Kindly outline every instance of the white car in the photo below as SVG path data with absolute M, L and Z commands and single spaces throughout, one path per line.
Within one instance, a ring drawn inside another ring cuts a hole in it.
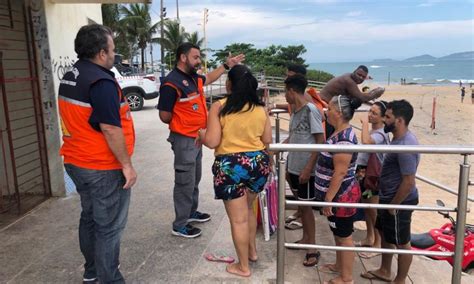
M 148 100 L 156 98 L 159 96 L 159 80 L 152 74 L 148 75 L 122 76 L 115 66 L 110 70 L 115 73 L 115 77 L 121 88 L 123 93 L 127 100 L 132 111 L 137 111 L 142 109 L 144 104 L 144 100 Z

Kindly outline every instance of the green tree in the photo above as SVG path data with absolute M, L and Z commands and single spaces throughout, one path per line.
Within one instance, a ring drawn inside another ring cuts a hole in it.
M 152 35 L 157 32 L 158 27 L 158 23 L 152 24 L 150 14 L 150 5 L 140 4 L 131 4 L 128 6 L 122 5 L 119 9 L 122 16 L 123 16 L 119 22 L 126 26 L 126 31 L 130 37 L 135 38 L 139 49 L 141 50 L 141 65 L 143 71 L 145 69 L 144 64 L 144 60 L 145 50 L 147 46 L 152 40 Z
M 304 45 L 293 46 L 291 45 L 286 47 L 281 47 L 278 54 L 277 55 L 277 61 L 278 59 L 277 65 L 282 66 L 286 66 L 290 63 L 298 64 L 303 65 L 306 67 L 309 66 L 305 64 L 305 60 L 300 56 L 303 54 L 307 51 Z
M 136 41 L 128 32 L 128 27 L 121 22 L 120 21 L 121 14 L 120 13 L 120 4 L 102 4 L 101 8 L 102 12 L 102 20 L 104 25 L 110 27 L 114 34 L 114 40 L 116 48 L 116 52 L 122 55 L 126 58 L 131 58 L 132 50 L 136 49 Z
M 204 38 L 199 38 L 199 35 L 197 31 L 196 31 L 192 33 L 186 33 L 185 36 L 186 41 L 195 45 L 201 48 L 204 42 Z
M 184 43 L 189 36 L 186 32 L 184 27 L 174 20 L 165 20 L 164 23 L 164 34 L 163 38 L 159 37 L 153 38 L 151 42 L 156 42 L 162 45 L 166 51 L 165 58 L 163 64 L 169 64 L 169 69 L 174 64 L 175 60 L 175 54 L 178 47 L 183 43 Z

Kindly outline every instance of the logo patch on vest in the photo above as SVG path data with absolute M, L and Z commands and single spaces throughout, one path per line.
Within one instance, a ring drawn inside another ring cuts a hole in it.
M 187 80 L 183 80 L 182 82 L 184 86 L 185 85 L 187 88 L 189 85 L 189 84 Z
M 197 103 L 195 103 L 195 105 L 194 103 L 192 107 L 194 111 L 197 111 L 198 109 L 199 108 Z

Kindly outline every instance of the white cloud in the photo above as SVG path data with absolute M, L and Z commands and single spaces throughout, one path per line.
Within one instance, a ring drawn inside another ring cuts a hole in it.
M 288 45 L 293 44 L 304 44 L 307 48 L 309 54 L 317 50 L 355 47 L 365 49 L 377 49 L 378 45 L 389 44 L 400 45 L 418 40 L 434 41 L 443 39 L 447 41 L 457 38 L 474 38 L 473 28 L 474 19 L 450 21 L 436 21 L 414 22 L 400 24 L 385 23 L 358 17 L 364 13 L 363 11 L 351 11 L 340 18 L 322 19 L 284 11 L 276 12 L 271 10 L 257 9 L 253 6 L 215 4 L 203 5 L 193 5 L 180 9 L 181 22 L 188 32 L 198 31 L 201 37 L 203 35 L 201 26 L 204 6 L 209 9 L 209 19 L 206 27 L 207 31 L 208 47 L 220 49 L 228 44 L 239 42 L 251 43 L 258 47 L 264 47 L 274 44 Z
M 361 11 L 353 11 L 346 13 L 346 16 L 349 17 L 357 17 L 362 15 L 364 13 Z
M 246 40 L 250 42 L 260 42 L 268 40 L 268 44 L 285 41 L 293 42 L 304 41 L 324 42 L 328 44 L 338 43 L 348 45 L 387 40 L 405 40 L 425 38 L 441 38 L 445 36 L 471 36 L 473 32 L 472 28 L 474 20 L 417 22 L 402 24 L 390 24 L 378 23 L 368 20 L 346 19 L 317 19 L 295 15 L 255 10 L 240 6 L 224 6 L 220 5 L 217 7 L 209 6 L 209 20 L 207 26 L 207 34 L 210 41 L 220 38 L 227 38 L 229 42 L 237 42 Z M 181 12 L 181 21 L 188 31 L 200 30 L 203 28 L 196 25 L 202 21 L 202 9 L 189 7 Z M 360 11 L 353 11 L 352 15 L 359 15 Z

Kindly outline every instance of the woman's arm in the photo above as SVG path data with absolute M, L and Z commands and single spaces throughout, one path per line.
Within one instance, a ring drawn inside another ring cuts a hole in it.
M 268 149 L 268 144 L 272 143 L 272 130 L 269 115 L 268 117 L 268 113 L 266 113 L 266 119 L 263 133 L 261 137 L 261 141 L 267 146 Z
M 376 144 L 374 140 L 372 138 L 370 134 L 369 130 L 368 113 L 367 115 L 362 117 L 360 121 L 361 121 L 362 127 L 361 136 L 362 144 Z
M 222 131 L 219 117 L 219 113 L 221 109 L 221 105 L 219 101 L 213 103 L 211 107 L 208 115 L 207 128 L 206 130 L 200 130 L 198 134 L 200 142 L 204 145 L 211 149 L 214 149 L 220 144 L 221 140 Z
M 332 202 L 334 198 L 339 190 L 344 178 L 347 173 L 350 163 L 352 157 L 352 153 L 338 153 L 333 155 L 334 172 L 330 182 L 328 190 L 325 198 L 325 202 Z M 331 206 L 323 208 L 323 213 L 325 216 L 329 216 L 333 215 Z

